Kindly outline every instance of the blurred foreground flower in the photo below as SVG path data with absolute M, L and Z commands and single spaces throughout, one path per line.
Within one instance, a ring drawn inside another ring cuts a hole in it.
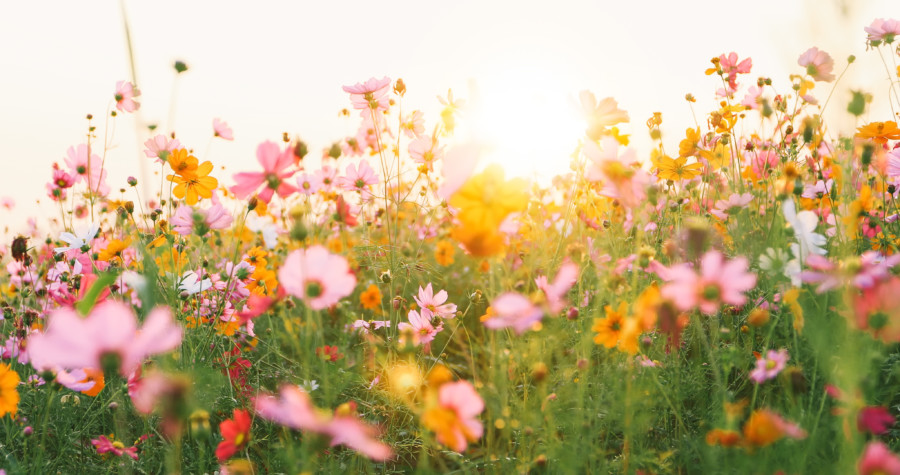
M 288 255 L 278 272 L 279 283 L 289 295 L 302 299 L 312 310 L 320 310 L 333 305 L 343 298 L 351 294 L 356 285 L 356 278 L 353 274 L 346 259 L 339 255 L 332 254 L 323 246 L 317 245 L 305 249 L 295 250 Z
M 483 424 L 476 418 L 484 409 L 484 402 L 469 381 L 456 381 L 442 384 L 439 389 L 437 405 L 426 410 L 421 420 L 425 426 L 436 433 L 439 442 L 458 452 L 463 452 L 467 447 L 468 443 L 477 441 L 483 434 Z

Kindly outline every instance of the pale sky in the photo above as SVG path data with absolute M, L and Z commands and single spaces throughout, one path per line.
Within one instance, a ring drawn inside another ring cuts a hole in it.
M 403 110 L 425 110 L 427 129 L 433 128 L 440 107 L 435 97 L 452 88 L 456 97 L 468 97 L 473 79 L 482 95 L 484 134 L 505 141 L 506 161 L 523 155 L 525 163 L 538 163 L 540 173 L 553 168 L 563 170 L 583 126 L 573 120 L 569 106 L 581 89 L 591 90 L 598 98 L 613 96 L 632 118 L 630 130 L 638 138 L 647 135 L 644 123 L 656 110 L 663 113 L 666 144 L 674 147 L 686 127 L 694 123 L 683 96 L 690 91 L 698 98 L 697 111 L 701 116 L 712 107 L 717 81 L 703 74 L 713 56 L 733 51 L 753 58 L 753 72 L 743 81 L 748 85 L 760 75 L 772 77 L 780 91 L 789 92 L 788 74 L 801 72 L 795 61 L 811 45 L 832 53 L 838 72 L 851 52 L 859 59 L 835 96 L 834 113 L 847 106 L 846 88 L 865 89 L 884 101 L 887 75 L 876 54 L 865 52 L 865 27 L 876 17 L 900 18 L 897 0 L 837 1 L 790 0 L 745 2 L 697 1 L 568 1 L 546 2 L 453 0 L 449 2 L 409 1 L 261 2 L 156 0 L 151 2 L 124 1 L 134 48 L 141 106 L 140 115 L 119 115 L 107 159 L 110 186 L 119 189 L 128 175 L 140 176 L 141 163 L 153 170 L 140 145 L 149 136 L 144 125 L 154 123 L 167 130 L 170 98 L 175 97 L 175 129 L 181 142 L 217 166 L 213 175 L 229 186 L 233 172 L 256 171 L 255 148 L 263 140 L 280 140 L 283 131 L 305 138 L 313 155 L 357 129 L 357 120 L 337 117 L 350 100 L 340 87 L 375 77 L 403 78 L 408 88 Z M 62 164 L 67 148 L 84 142 L 87 112 L 94 114 L 101 140 L 116 81 L 131 78 L 119 0 L 3 2 L 0 14 L 0 196 L 12 196 L 18 204 L 14 213 L 0 208 L 0 224 L 15 231 L 24 230 L 24 218 L 34 215 L 41 222 L 59 213 L 44 192 L 54 160 Z M 210 141 L 213 118 L 225 119 L 235 131 L 235 142 Z M 189 66 L 173 94 L 173 61 L 184 60 Z M 823 101 L 831 86 L 818 85 L 813 93 Z M 552 130 L 545 139 L 534 139 L 539 130 Z M 639 156 L 650 152 L 637 141 Z M 872 120 L 890 120 L 873 112 Z

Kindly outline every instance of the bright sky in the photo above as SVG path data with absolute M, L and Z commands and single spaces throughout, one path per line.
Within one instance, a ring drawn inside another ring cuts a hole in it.
M 337 116 L 350 102 L 340 86 L 378 77 L 403 78 L 409 90 L 403 108 L 424 110 L 429 131 L 440 108 L 435 97 L 452 88 L 456 97 L 469 98 L 474 83 L 480 96 L 479 135 L 498 140 L 497 160 L 520 163 L 518 171 L 545 174 L 566 168 L 569 153 L 583 129 L 571 109 L 579 90 L 589 89 L 599 98 L 613 96 L 631 114 L 631 130 L 639 139 L 647 134 L 643 124 L 656 110 L 664 113 L 663 136 L 672 147 L 693 119 L 683 97 L 688 91 L 698 97 L 698 115 L 712 108 L 716 81 L 703 75 L 711 57 L 731 50 L 753 58 L 753 71 L 745 83 L 765 74 L 787 93 L 788 74 L 800 72 L 796 57 L 813 45 L 832 53 L 839 70 L 851 52 L 860 59 L 841 87 L 868 90 L 883 100 L 887 76 L 876 55 L 865 52 L 863 27 L 877 17 L 900 17 L 896 0 L 843 1 L 787 0 L 725 3 L 718 1 L 571 1 L 543 2 L 460 0 L 439 3 L 426 1 L 254 2 L 157 0 L 150 2 L 124 1 L 136 57 L 137 83 L 142 91 L 140 114 L 118 117 L 107 160 L 111 187 L 120 188 L 128 175 L 140 176 L 141 165 L 154 170 L 141 151 L 147 123 L 166 129 L 171 98 L 175 97 L 174 126 L 181 142 L 218 166 L 214 175 L 229 186 L 233 172 L 256 170 L 255 148 L 263 140 L 279 140 L 283 131 L 305 138 L 313 154 L 356 130 L 357 120 Z M 131 78 L 122 17 L 122 2 L 110 0 L 82 1 L 58 0 L 45 2 L 6 2 L 0 9 L 0 196 L 12 196 L 18 204 L 14 213 L 0 209 L 0 224 L 15 231 L 24 229 L 24 217 L 36 216 L 40 222 L 59 213 L 44 193 L 54 160 L 61 163 L 68 147 L 85 142 L 86 114 L 92 112 L 101 135 L 116 81 Z M 210 141 L 213 117 L 225 120 L 235 129 L 235 142 Z M 173 61 L 184 60 L 190 67 L 173 89 Z M 839 88 L 834 112 L 842 110 L 850 96 Z M 829 89 L 819 85 L 813 93 L 823 100 Z

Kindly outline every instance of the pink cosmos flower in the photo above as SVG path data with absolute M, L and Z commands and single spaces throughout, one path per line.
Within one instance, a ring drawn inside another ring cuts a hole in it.
M 868 406 L 860 409 L 857 420 L 857 427 L 860 432 L 869 432 L 878 435 L 884 434 L 894 425 L 896 421 L 894 417 L 887 408 L 880 406 Z
M 728 213 L 733 213 L 743 208 L 752 201 L 754 197 L 751 193 L 747 193 L 741 194 L 733 193 L 728 200 L 720 200 L 716 202 L 714 209 L 710 210 L 710 213 L 724 220 L 728 218 Z
M 379 177 L 366 160 L 361 160 L 358 167 L 353 164 L 349 164 L 346 169 L 345 176 L 338 178 L 338 185 L 342 188 L 349 191 L 357 191 L 365 198 L 372 195 L 368 187 L 375 184 L 379 183 Z
M 182 235 L 190 235 L 194 230 L 195 225 L 202 223 L 210 230 L 217 229 L 224 229 L 230 226 L 233 222 L 233 218 L 229 212 L 219 203 L 215 203 L 209 208 L 205 210 L 184 205 L 180 205 L 171 219 L 171 223 L 173 227 L 174 231 Z
M 120 442 L 111 442 L 105 435 L 101 435 L 98 439 L 92 439 L 91 442 L 96 448 L 98 454 L 111 453 L 117 456 L 127 455 L 133 459 L 138 461 L 137 447 L 126 447 Z
M 779 162 L 780 158 L 777 152 L 773 149 L 758 149 L 754 151 L 746 154 L 746 159 L 750 162 L 753 171 L 757 176 L 765 178 L 776 168 Z
M 316 171 L 313 177 L 313 181 L 320 184 L 320 189 L 325 192 L 329 192 L 332 191 L 332 187 L 336 184 L 338 179 L 337 176 L 338 171 L 333 167 L 324 164 L 321 169 Z
M 753 288 L 756 283 L 756 275 L 748 272 L 748 260 L 742 256 L 727 262 L 720 252 L 714 250 L 706 253 L 701 259 L 699 275 L 688 263 L 677 264 L 669 268 L 668 273 L 669 281 L 661 289 L 662 296 L 672 301 L 679 310 L 688 311 L 696 307 L 706 314 L 714 314 L 722 304 L 741 305 L 746 302 L 745 292 Z
M 436 316 L 443 318 L 454 318 L 458 307 L 454 304 L 445 304 L 448 298 L 448 294 L 444 289 L 434 295 L 432 285 L 430 282 L 424 289 L 420 286 L 418 291 L 418 295 L 413 298 L 422 311 L 422 316 L 427 319 Z
M 887 164 L 886 171 L 889 176 L 894 177 L 900 176 L 900 148 L 894 148 L 887 156 Z
M 146 148 L 144 151 L 146 157 L 151 158 L 156 158 L 158 163 L 166 163 L 169 155 L 176 150 L 182 147 L 180 141 L 176 139 L 171 139 L 163 134 L 159 134 L 143 143 Z
M 214 136 L 219 137 L 225 140 L 232 141 L 234 137 L 233 136 L 233 131 L 227 122 L 221 120 L 216 117 L 213 121 Z
M 140 104 L 133 99 L 141 95 L 140 91 L 131 82 L 125 81 L 118 81 L 116 84 L 116 92 L 115 94 L 116 106 L 119 111 L 128 112 L 134 112 L 140 108 Z
M 466 448 L 469 440 L 476 440 L 483 436 L 483 424 L 476 418 L 484 409 L 484 402 L 470 382 L 466 381 L 448 382 L 440 386 L 438 398 L 439 405 L 444 409 L 450 410 L 454 413 L 459 424 L 455 424 L 452 428 L 452 439 L 447 440 L 445 431 L 437 432 L 437 440 L 441 443 L 458 452 L 463 452 Z
M 373 330 L 377 330 L 381 328 L 388 328 L 391 326 L 391 322 L 388 320 L 379 320 L 367 321 L 359 319 L 350 324 L 350 328 L 358 330 L 364 334 L 366 334 Z
M 334 305 L 342 298 L 351 294 L 356 285 L 356 279 L 352 272 L 346 259 L 339 255 L 331 254 L 324 246 L 316 245 L 305 249 L 295 250 L 288 255 L 278 273 L 279 284 L 284 287 L 287 293 L 301 299 L 313 310 L 320 310 Z
M 408 151 L 410 156 L 415 163 L 423 164 L 429 171 L 433 171 L 433 166 L 434 162 L 443 158 L 444 152 L 444 146 L 439 147 L 437 137 L 429 136 L 422 136 L 411 141 L 408 146 Z
M 8 210 L 12 210 L 14 208 L 15 204 L 15 200 L 11 197 L 7 196 L 2 196 L 4 197 L 0 197 L 0 206 Z
M 892 43 L 895 38 L 900 34 L 900 21 L 893 19 L 884 19 L 880 18 L 874 20 L 870 26 L 864 28 L 865 32 L 868 33 L 867 41 L 874 42 L 884 42 L 888 44 Z
M 629 147 L 620 155 L 618 142 L 615 138 L 604 136 L 599 146 L 591 140 L 586 141 L 583 150 L 584 155 L 591 161 L 586 173 L 586 178 L 590 181 L 603 182 L 603 187 L 600 192 L 601 195 L 616 199 L 627 208 L 632 208 L 641 204 L 646 196 L 646 187 L 650 180 L 649 175 L 639 167 L 635 151 Z
M 805 283 L 819 284 L 816 290 L 817 293 L 823 293 L 848 283 L 861 290 L 874 287 L 877 283 L 885 281 L 891 276 L 890 269 L 900 263 L 900 254 L 895 254 L 886 258 L 877 252 L 869 250 L 860 255 L 858 265 L 851 267 L 855 272 L 847 273 L 843 267 L 836 264 L 824 257 L 814 254 L 810 254 L 805 262 L 806 266 L 810 269 L 800 273 L 800 279 Z
M 759 384 L 774 378 L 784 370 L 786 363 L 790 358 L 786 349 L 781 349 L 777 351 L 769 350 L 764 358 L 757 358 L 756 367 L 749 375 L 750 379 Z
M 566 262 L 560 268 L 552 283 L 548 283 L 547 276 L 540 276 L 535 279 L 535 284 L 544 294 L 547 300 L 547 304 L 551 313 L 556 314 L 563 310 L 567 303 L 564 297 L 576 282 L 579 270 L 577 265 L 570 262 Z
M 400 126 L 400 130 L 409 138 L 419 137 L 425 132 L 424 121 L 424 114 L 422 111 L 416 110 L 407 116 L 405 121 Z
M 321 186 L 321 182 L 316 179 L 316 175 L 310 175 L 304 172 L 297 177 L 297 181 L 298 187 L 299 192 L 307 196 L 315 194 Z
M 835 76 L 832 72 L 834 64 L 833 60 L 829 54 L 820 50 L 816 47 L 812 47 L 802 54 L 798 60 L 798 64 L 802 67 L 806 68 L 807 73 L 816 81 L 830 82 L 834 80 Z
M 344 445 L 374 460 L 382 461 L 393 457 L 393 452 L 389 446 L 374 439 L 377 429 L 352 416 L 343 415 L 330 417 L 317 410 L 306 392 L 294 385 L 285 385 L 281 387 L 277 398 L 271 395 L 263 394 L 254 398 L 254 407 L 257 414 L 261 417 L 292 429 L 312 432 L 322 434 L 331 438 L 330 446 Z
M 867 444 L 858 464 L 858 470 L 860 475 L 900 475 L 900 460 L 883 442 L 875 440 Z
M 46 332 L 29 336 L 28 347 L 33 366 L 39 371 L 53 368 L 78 369 L 87 367 L 102 368 L 105 356 L 111 354 L 120 358 L 119 373 L 126 375 L 138 368 L 147 356 L 171 351 L 181 343 L 182 330 L 173 320 L 171 312 L 168 308 L 158 308 L 151 311 L 141 329 L 137 329 L 137 319 L 131 307 L 117 301 L 106 301 L 96 306 L 86 318 L 82 318 L 71 308 L 58 309 L 50 315 Z
M 529 299 L 517 293 L 511 292 L 507 292 L 494 299 L 491 304 L 493 315 L 483 322 L 486 328 L 497 329 L 511 327 L 520 335 L 530 328 L 543 317 L 543 313 L 541 309 L 533 304 Z
M 741 103 L 742 105 L 751 109 L 758 110 L 760 106 L 761 100 L 762 88 L 755 86 L 751 86 L 747 91 L 747 93 Z
M 284 199 L 297 191 L 295 187 L 287 183 L 286 179 L 294 174 L 296 170 L 288 170 L 293 163 L 293 149 L 289 146 L 282 151 L 276 142 L 266 141 L 257 147 L 257 159 L 263 168 L 264 172 L 243 172 L 234 175 L 234 180 L 238 183 L 230 188 L 237 198 L 244 199 L 261 189 L 257 197 L 268 204 L 275 192 Z
M 92 153 L 88 158 L 88 146 L 85 144 L 81 144 L 76 147 L 72 146 L 67 151 L 66 164 L 74 174 L 76 183 L 84 181 L 88 185 L 90 190 L 103 196 L 106 196 L 110 190 L 109 186 L 105 183 L 106 175 L 106 170 L 102 169 L 102 159 L 99 155 Z
M 738 74 L 746 74 L 750 73 L 752 66 L 752 62 L 751 58 L 746 58 L 742 61 L 738 62 L 738 56 L 736 52 L 732 52 L 727 55 L 723 54 L 719 56 L 719 65 L 725 74 L 731 92 L 734 92 L 737 88 L 736 78 Z
M 432 324 L 430 316 L 426 316 L 425 311 L 421 315 L 415 310 L 410 310 L 408 316 L 409 322 L 399 322 L 397 328 L 403 334 L 411 334 L 413 339 L 412 343 L 415 345 L 429 345 L 436 335 L 438 333 L 444 329 L 441 323 L 436 327 Z M 401 343 L 405 343 L 405 339 L 401 336 Z
M 357 83 L 352 86 L 342 86 L 344 92 L 350 93 L 351 101 L 355 109 L 364 110 L 368 109 L 377 110 L 387 110 L 389 107 L 389 99 L 387 95 L 391 82 L 390 78 L 384 77 L 380 80 L 373 77 L 364 83 Z

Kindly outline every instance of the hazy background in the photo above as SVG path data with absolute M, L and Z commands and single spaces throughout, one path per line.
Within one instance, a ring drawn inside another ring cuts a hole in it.
M 255 148 L 263 140 L 279 140 L 283 131 L 305 138 L 314 157 L 331 143 L 355 132 L 358 119 L 338 117 L 350 101 L 340 87 L 376 76 L 402 77 L 409 88 L 403 111 L 425 110 L 427 129 L 433 128 L 440 106 L 435 97 L 452 88 L 457 97 L 469 97 L 471 84 L 476 84 L 483 103 L 477 121 L 483 133 L 501 142 L 497 160 L 523 163 L 541 173 L 565 168 L 567 154 L 582 131 L 569 106 L 581 89 L 591 90 L 600 98 L 613 95 L 630 114 L 639 152 L 647 154 L 644 122 L 656 111 L 663 111 L 663 131 L 670 148 L 693 121 L 683 96 L 690 91 L 698 98 L 698 119 L 712 106 L 718 78 L 703 76 L 711 57 L 731 51 L 753 58 L 753 72 L 742 81 L 749 86 L 759 75 L 772 77 L 780 92 L 789 93 L 788 74 L 801 72 L 796 58 L 811 45 L 826 50 L 835 58 L 837 74 L 851 52 L 859 58 L 828 107 L 833 112 L 843 111 L 849 98 L 846 88 L 865 89 L 884 102 L 887 84 L 883 67 L 874 53 L 865 54 L 865 27 L 876 17 L 900 17 L 897 0 L 845 1 L 773 1 L 739 2 L 699 1 L 591 2 L 453 1 L 281 2 L 72 0 L 37 2 L 3 2 L 0 7 L 0 197 L 12 196 L 17 204 L 13 212 L 0 208 L 0 227 L 22 230 L 29 215 L 43 222 L 59 213 L 44 191 L 54 161 L 62 162 L 68 147 L 85 142 L 87 112 L 94 114 L 101 144 L 116 80 L 131 79 L 123 22 L 123 6 L 130 24 L 141 106 L 139 115 L 123 114 L 117 120 L 107 163 L 110 185 L 116 191 L 128 175 L 140 176 L 142 164 L 155 171 L 141 151 L 148 123 L 176 131 L 181 142 L 218 166 L 213 174 L 228 186 L 233 172 L 256 169 Z M 211 141 L 213 117 L 227 121 L 235 131 L 235 142 Z M 174 85 L 173 61 L 184 60 L 191 68 Z M 820 83 L 813 93 L 823 101 L 830 88 Z M 872 112 L 872 120 L 889 120 L 881 107 Z M 175 122 L 167 124 L 173 97 Z

